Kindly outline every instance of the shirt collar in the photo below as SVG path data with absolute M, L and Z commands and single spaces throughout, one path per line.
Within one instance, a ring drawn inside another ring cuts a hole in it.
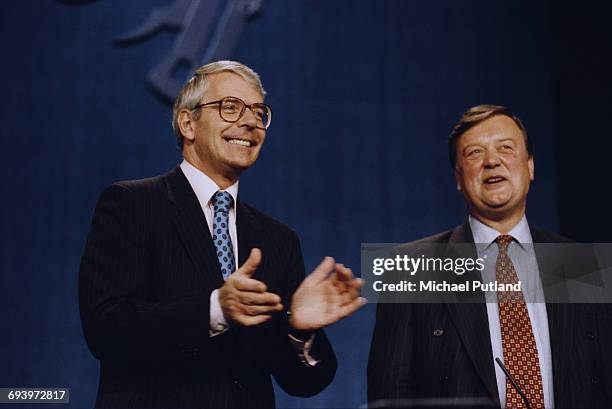
M 212 197 L 217 191 L 221 190 L 217 184 L 206 174 L 191 164 L 187 160 L 183 160 L 180 167 L 195 193 L 202 208 L 207 207 Z M 234 212 L 236 209 L 239 180 L 235 183 L 224 190 L 230 194 L 234 200 L 233 205 Z
M 490 245 L 501 233 L 483 223 L 469 214 L 468 219 L 469 223 L 475 243 L 482 243 Z M 520 244 L 531 243 L 533 242 L 528 223 L 524 214 L 519 223 L 512 228 L 507 234 L 511 236 Z

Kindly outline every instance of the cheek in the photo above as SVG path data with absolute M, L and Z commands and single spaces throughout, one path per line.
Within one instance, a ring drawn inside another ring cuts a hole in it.
M 467 167 L 464 174 L 464 178 L 467 184 L 468 183 L 474 185 L 478 184 L 479 176 L 479 172 L 478 168 L 474 167 Z
M 218 122 L 208 124 L 208 126 L 206 129 L 208 136 L 215 139 L 219 139 L 223 133 L 229 130 L 234 124 L 230 123 L 222 122 L 218 121 Z

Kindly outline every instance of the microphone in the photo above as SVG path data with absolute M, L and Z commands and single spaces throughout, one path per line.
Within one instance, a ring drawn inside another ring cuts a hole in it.
M 523 400 L 527 408 L 527 409 L 531 409 L 531 406 L 526 396 L 521 389 L 516 381 L 509 372 L 499 357 L 496 357 L 495 360 L 505 374 L 508 379 L 514 388 L 516 390 Z

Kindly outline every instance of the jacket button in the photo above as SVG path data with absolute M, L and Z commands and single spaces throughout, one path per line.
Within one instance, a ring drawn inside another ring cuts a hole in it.
M 433 332 L 433 336 L 436 337 L 440 337 L 444 334 L 444 330 L 442 329 L 435 329 Z
M 586 334 L 588 340 L 593 341 L 595 340 L 595 335 L 590 331 L 589 330 Z
M 439 379 L 440 382 L 443 383 L 449 380 L 448 376 L 444 375 L 441 375 Z
M 237 380 L 233 380 L 233 383 L 236 388 L 241 390 L 242 388 L 243 390 L 243 385 Z
M 598 377 L 594 376 L 591 379 L 591 383 L 594 385 L 598 385 L 599 383 L 600 382 Z

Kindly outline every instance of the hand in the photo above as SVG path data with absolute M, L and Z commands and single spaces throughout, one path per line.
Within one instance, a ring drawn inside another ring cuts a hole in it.
M 219 302 L 224 315 L 228 320 L 243 326 L 255 326 L 270 320 L 272 312 L 283 311 L 283 306 L 281 303 L 281 298 L 276 294 L 268 292 L 266 285 L 262 282 L 251 278 L 252 274 L 255 272 L 261 261 L 262 255 L 259 249 L 255 248 L 251 250 L 249 257 L 239 269 L 228 277 L 224 284 L 219 290 Z
M 351 314 L 367 302 L 364 297 L 359 297 L 359 291 L 364 282 L 359 278 L 354 278 L 351 270 L 342 264 L 336 264 L 333 258 L 327 256 L 321 263 L 301 284 L 293 295 L 289 323 L 293 328 L 303 331 L 313 331 L 334 323 Z

